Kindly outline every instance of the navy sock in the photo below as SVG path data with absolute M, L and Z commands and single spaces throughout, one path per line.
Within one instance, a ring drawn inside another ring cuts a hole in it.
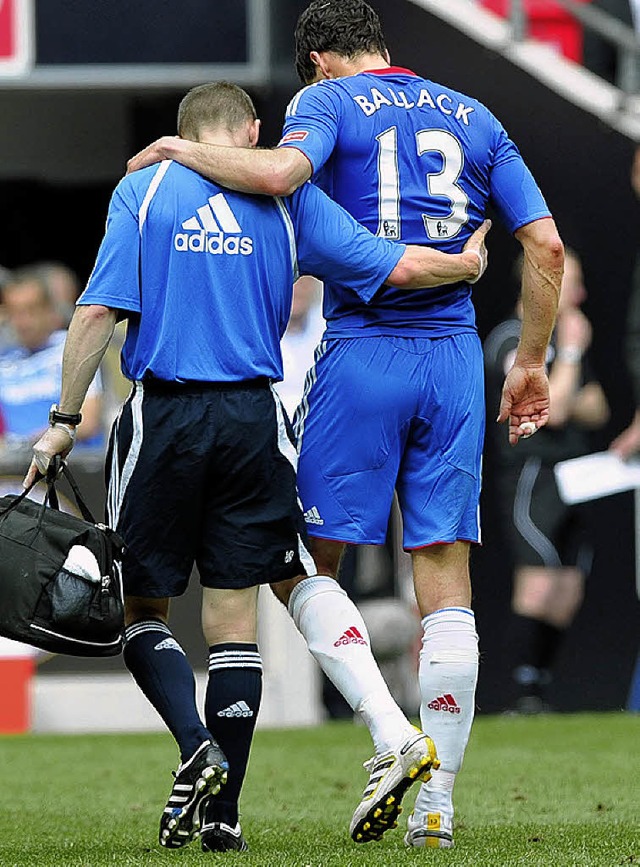
M 173 636 L 168 626 L 161 621 L 149 619 L 138 621 L 128 626 L 125 632 L 124 662 L 141 690 L 158 712 L 173 735 L 179 747 L 182 763 L 190 758 L 202 743 L 210 738 L 210 734 L 203 724 L 196 707 L 194 674 L 183 650 Z
M 227 757 L 230 766 L 227 782 L 216 796 L 212 796 L 206 801 L 205 822 L 223 822 L 234 827 L 238 820 L 238 802 L 247 767 L 252 739 L 260 704 L 262 689 L 262 662 L 256 644 L 242 643 L 224 643 L 210 647 L 209 672 L 205 703 L 205 715 L 207 726 Z

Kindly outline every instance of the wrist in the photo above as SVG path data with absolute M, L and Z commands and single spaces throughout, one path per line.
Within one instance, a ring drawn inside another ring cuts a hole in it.
M 583 351 L 580 347 L 573 345 L 566 346 L 560 347 L 556 349 L 556 360 L 562 362 L 572 364 L 577 364 L 581 362 L 583 355 Z
M 82 415 L 80 412 L 74 413 L 68 413 L 60 410 L 57 404 L 53 403 L 49 412 L 49 424 L 53 426 L 57 423 L 75 427 L 82 421 Z
M 76 427 L 72 425 L 61 422 L 55 422 L 49 426 L 54 429 L 61 429 L 65 431 L 68 435 L 72 443 L 74 443 L 76 438 Z
M 465 263 L 468 269 L 471 272 L 466 282 L 474 283 L 482 276 L 484 261 L 482 255 L 478 250 L 472 248 L 463 251 L 463 255 L 467 257 L 467 261 Z M 469 254 L 472 256 L 471 260 L 468 259 Z

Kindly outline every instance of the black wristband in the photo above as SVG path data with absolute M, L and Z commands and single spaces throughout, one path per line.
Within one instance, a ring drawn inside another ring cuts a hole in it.
M 75 426 L 81 423 L 82 419 L 81 413 L 77 413 L 73 414 L 60 412 L 57 404 L 53 404 L 50 409 L 49 414 L 49 424 L 52 425 L 56 423 L 61 423 Z

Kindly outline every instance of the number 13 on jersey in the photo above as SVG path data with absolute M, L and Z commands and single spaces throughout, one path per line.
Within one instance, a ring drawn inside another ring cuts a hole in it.
M 439 153 L 442 158 L 442 171 L 426 173 L 426 185 L 429 196 L 446 198 L 450 205 L 449 213 L 442 216 L 435 216 L 423 212 L 422 217 L 426 235 L 431 240 L 455 237 L 468 220 L 468 196 L 457 183 L 464 164 L 464 155 L 460 142 L 453 134 L 441 129 L 426 129 L 415 134 L 417 156 L 422 157 L 428 153 Z M 397 145 L 397 127 L 392 127 L 377 136 L 378 146 L 378 197 L 379 219 L 377 235 L 393 240 L 401 239 L 401 223 L 400 208 L 401 200 Z

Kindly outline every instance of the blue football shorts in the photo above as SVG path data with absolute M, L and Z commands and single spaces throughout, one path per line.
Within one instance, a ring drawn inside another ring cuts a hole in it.
M 124 539 L 123 580 L 126 595 L 156 598 L 175 597 L 185 592 L 195 563 L 203 586 L 218 589 L 238 589 L 314 573 L 297 493 L 295 473 L 296 455 L 282 403 L 266 380 L 249 383 L 136 383 L 113 426 L 106 465 L 108 481 L 107 509 L 110 523 Z
M 479 502 L 485 419 L 483 354 L 477 333 L 462 333 L 441 338 L 383 336 L 325 340 L 316 351 L 315 363 L 307 376 L 304 397 L 295 415 L 294 427 L 298 442 L 298 486 L 309 536 L 358 544 L 384 544 L 395 488 L 403 517 L 405 550 L 461 540 L 480 542 Z

